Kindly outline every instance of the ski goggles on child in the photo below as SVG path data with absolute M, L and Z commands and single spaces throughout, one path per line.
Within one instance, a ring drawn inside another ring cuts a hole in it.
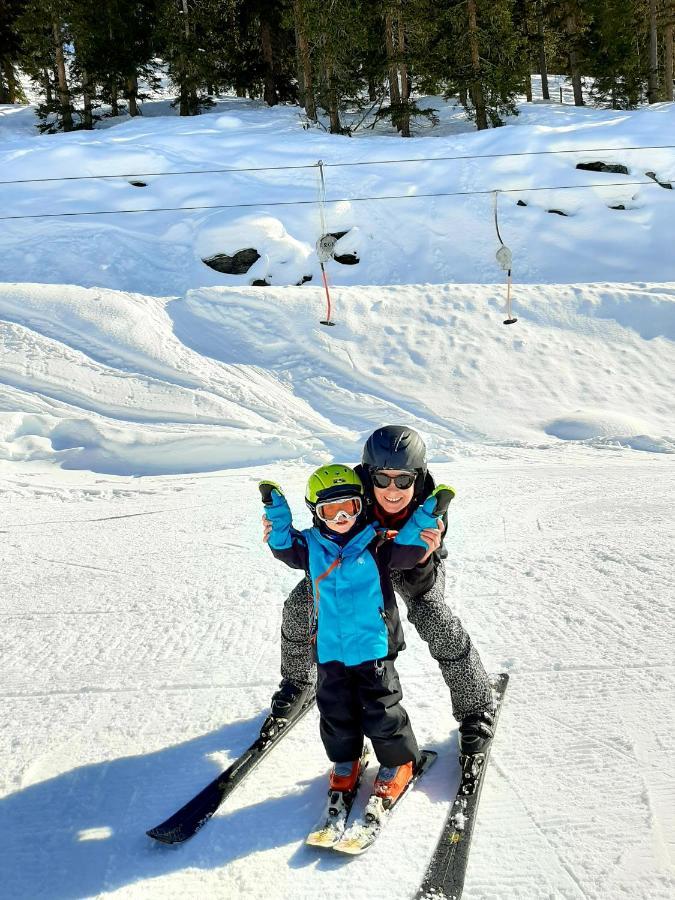
M 322 521 L 331 523 L 333 522 L 350 521 L 358 517 L 362 509 L 362 502 L 360 497 L 349 497 L 351 498 L 338 499 L 331 501 L 319 502 L 316 506 L 316 514 Z
M 375 486 L 379 488 L 387 488 L 393 482 L 398 489 L 407 489 L 414 485 L 416 478 L 416 473 L 406 472 L 392 476 L 388 475 L 381 471 L 376 471 L 372 473 L 372 480 Z

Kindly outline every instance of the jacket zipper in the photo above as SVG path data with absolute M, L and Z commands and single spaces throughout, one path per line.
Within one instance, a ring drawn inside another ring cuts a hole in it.
M 314 580 L 314 597 L 315 597 L 312 627 L 312 639 L 315 640 L 318 626 L 318 621 L 320 594 L 319 582 L 325 578 L 335 569 L 341 565 L 342 559 L 342 549 L 340 549 L 337 557 L 325 571 Z

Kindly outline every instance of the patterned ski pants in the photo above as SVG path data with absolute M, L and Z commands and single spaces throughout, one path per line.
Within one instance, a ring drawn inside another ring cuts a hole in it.
M 442 561 L 438 566 L 435 584 L 430 590 L 413 598 L 406 589 L 398 572 L 392 571 L 392 581 L 396 592 L 406 603 L 409 621 L 428 645 L 432 657 L 437 660 L 444 679 L 450 690 L 453 714 L 458 721 L 468 714 L 492 706 L 492 695 L 488 677 L 479 656 L 461 622 L 446 604 L 444 599 L 445 569 Z M 304 577 L 290 592 L 283 606 L 281 637 L 281 675 L 299 685 L 305 685 L 316 681 L 316 672 L 310 635 L 310 626 L 313 604 L 310 580 Z

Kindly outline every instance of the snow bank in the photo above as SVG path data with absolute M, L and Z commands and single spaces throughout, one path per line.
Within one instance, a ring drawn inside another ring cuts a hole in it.
M 112 291 L 44 285 L 7 285 L 0 292 L 0 458 L 8 460 L 49 460 L 69 468 L 133 475 L 200 471 L 297 458 L 318 462 L 336 455 L 356 459 L 364 436 L 383 421 L 408 421 L 426 435 L 432 459 L 438 462 L 474 452 L 477 445 L 548 447 L 551 439 L 665 452 L 673 451 L 674 383 L 672 329 L 675 293 L 669 285 L 625 285 L 518 287 L 513 305 L 520 321 L 512 329 L 501 325 L 503 294 L 487 286 L 421 286 L 346 288 L 334 291 L 334 329 L 320 325 L 326 302 L 319 288 L 201 289 L 175 300 Z

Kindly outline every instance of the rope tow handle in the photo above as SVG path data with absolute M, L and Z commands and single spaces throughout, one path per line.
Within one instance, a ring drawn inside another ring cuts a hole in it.
M 512 253 L 509 247 L 504 244 L 499 230 L 498 215 L 498 195 L 499 191 L 495 189 L 494 196 L 494 217 L 495 227 L 500 246 L 496 253 L 496 258 L 501 268 L 505 270 L 507 274 L 506 318 L 502 321 L 504 325 L 511 325 L 517 322 L 517 317 L 513 315 L 511 303 L 512 277 Z
M 324 264 L 334 256 L 334 249 L 337 239 L 332 235 L 327 233 L 325 214 L 326 191 L 323 160 L 319 160 L 317 164 L 319 171 L 319 207 L 321 234 L 316 244 L 316 250 L 320 265 L 326 298 L 326 317 L 319 322 L 327 327 L 337 325 L 331 319 L 332 305 L 327 275 Z

